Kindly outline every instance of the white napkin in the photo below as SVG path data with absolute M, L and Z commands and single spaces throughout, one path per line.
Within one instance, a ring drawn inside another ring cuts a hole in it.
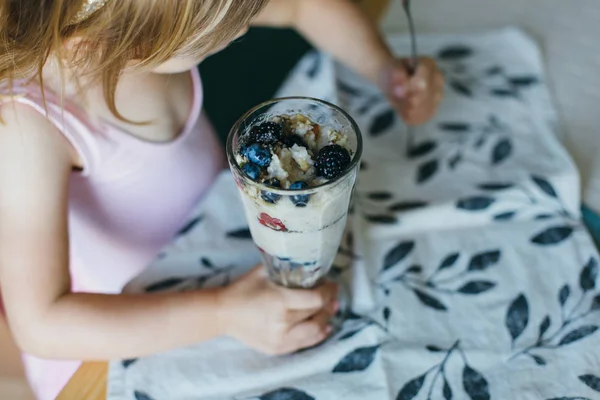
M 539 49 L 530 39 L 517 30 L 509 30 L 469 36 L 433 36 L 420 38 L 421 49 L 438 57 L 448 80 L 447 97 L 438 116 L 410 137 L 385 100 L 373 87 L 319 53 L 308 54 L 291 74 L 279 95 L 310 95 L 338 103 L 355 117 L 365 136 L 364 163 L 357 186 L 354 211 L 337 265 L 343 277 L 352 281 L 355 311 L 340 333 L 320 347 L 285 357 L 266 357 L 227 338 L 137 360 L 115 361 L 110 365 L 109 400 L 259 399 L 264 400 L 501 399 L 600 399 L 600 291 L 596 250 L 579 220 L 579 179 L 573 163 L 557 139 L 557 120 L 545 82 Z M 229 173 L 223 173 L 198 209 L 191 223 L 148 271 L 129 285 L 128 291 L 181 290 L 225 283 L 260 260 L 247 231 L 241 203 Z M 389 41 L 399 54 L 407 54 L 407 38 L 393 37 Z

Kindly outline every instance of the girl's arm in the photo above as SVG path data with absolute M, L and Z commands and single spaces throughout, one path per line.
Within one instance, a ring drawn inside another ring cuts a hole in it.
M 443 88 L 443 78 L 435 62 L 428 58 L 421 59 L 419 68 L 414 77 L 409 76 L 405 63 L 395 58 L 379 33 L 377 28 L 359 8 L 349 0 L 272 0 L 254 22 L 258 25 L 294 27 L 316 46 L 349 66 L 380 87 L 387 95 L 407 122 L 416 124 L 424 122 L 432 116 L 442 98 Z
M 10 327 L 17 343 L 25 352 L 45 358 L 66 359 L 110 359 L 136 357 L 211 339 L 222 334 L 229 334 L 257 349 L 273 353 L 294 351 L 317 343 L 324 338 L 330 308 L 335 290 L 331 285 L 312 291 L 286 291 L 269 284 L 268 278 L 255 271 L 226 289 L 150 295 L 111 295 L 72 293 L 69 272 L 68 187 L 75 153 L 66 140 L 43 116 L 23 105 L 2 106 L 2 123 L 0 128 L 0 285 Z M 311 321 L 305 319 L 317 314 Z

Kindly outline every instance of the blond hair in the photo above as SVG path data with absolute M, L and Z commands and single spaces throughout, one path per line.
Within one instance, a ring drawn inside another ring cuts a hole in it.
M 42 69 L 51 55 L 56 55 L 61 62 L 86 73 L 94 82 L 101 82 L 105 99 L 110 110 L 117 117 L 124 120 L 115 105 L 115 92 L 118 81 L 125 68 L 135 60 L 140 67 L 154 67 L 176 56 L 192 57 L 199 61 L 221 45 L 234 39 L 238 33 L 244 29 L 268 0 L 111 0 L 101 9 L 80 23 L 71 23 L 83 7 L 85 0 L 30 0 L 8 1 L 0 1 L 0 81 L 12 83 L 16 79 L 37 79 L 43 87 Z M 65 42 L 77 37 L 77 45 L 66 49 Z

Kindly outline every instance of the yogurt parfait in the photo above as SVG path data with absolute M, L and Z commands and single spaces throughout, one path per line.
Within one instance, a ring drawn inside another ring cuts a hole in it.
M 272 281 L 287 287 L 308 288 L 318 285 L 326 276 L 336 255 L 345 228 L 348 209 L 362 150 L 362 140 L 356 124 L 344 111 L 333 105 L 319 100 L 307 98 L 286 98 L 265 103 L 250 111 L 236 123 L 228 139 L 227 148 L 229 163 L 240 191 L 253 240 L 260 250 Z

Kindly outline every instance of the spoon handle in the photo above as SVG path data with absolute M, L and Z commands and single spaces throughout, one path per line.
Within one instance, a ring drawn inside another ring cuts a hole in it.
M 418 53 L 416 37 L 416 33 L 411 11 L 411 5 L 410 0 L 402 0 L 403 8 L 408 21 L 410 34 L 411 44 L 411 57 L 409 69 L 410 74 L 412 75 L 416 72 L 418 65 Z

